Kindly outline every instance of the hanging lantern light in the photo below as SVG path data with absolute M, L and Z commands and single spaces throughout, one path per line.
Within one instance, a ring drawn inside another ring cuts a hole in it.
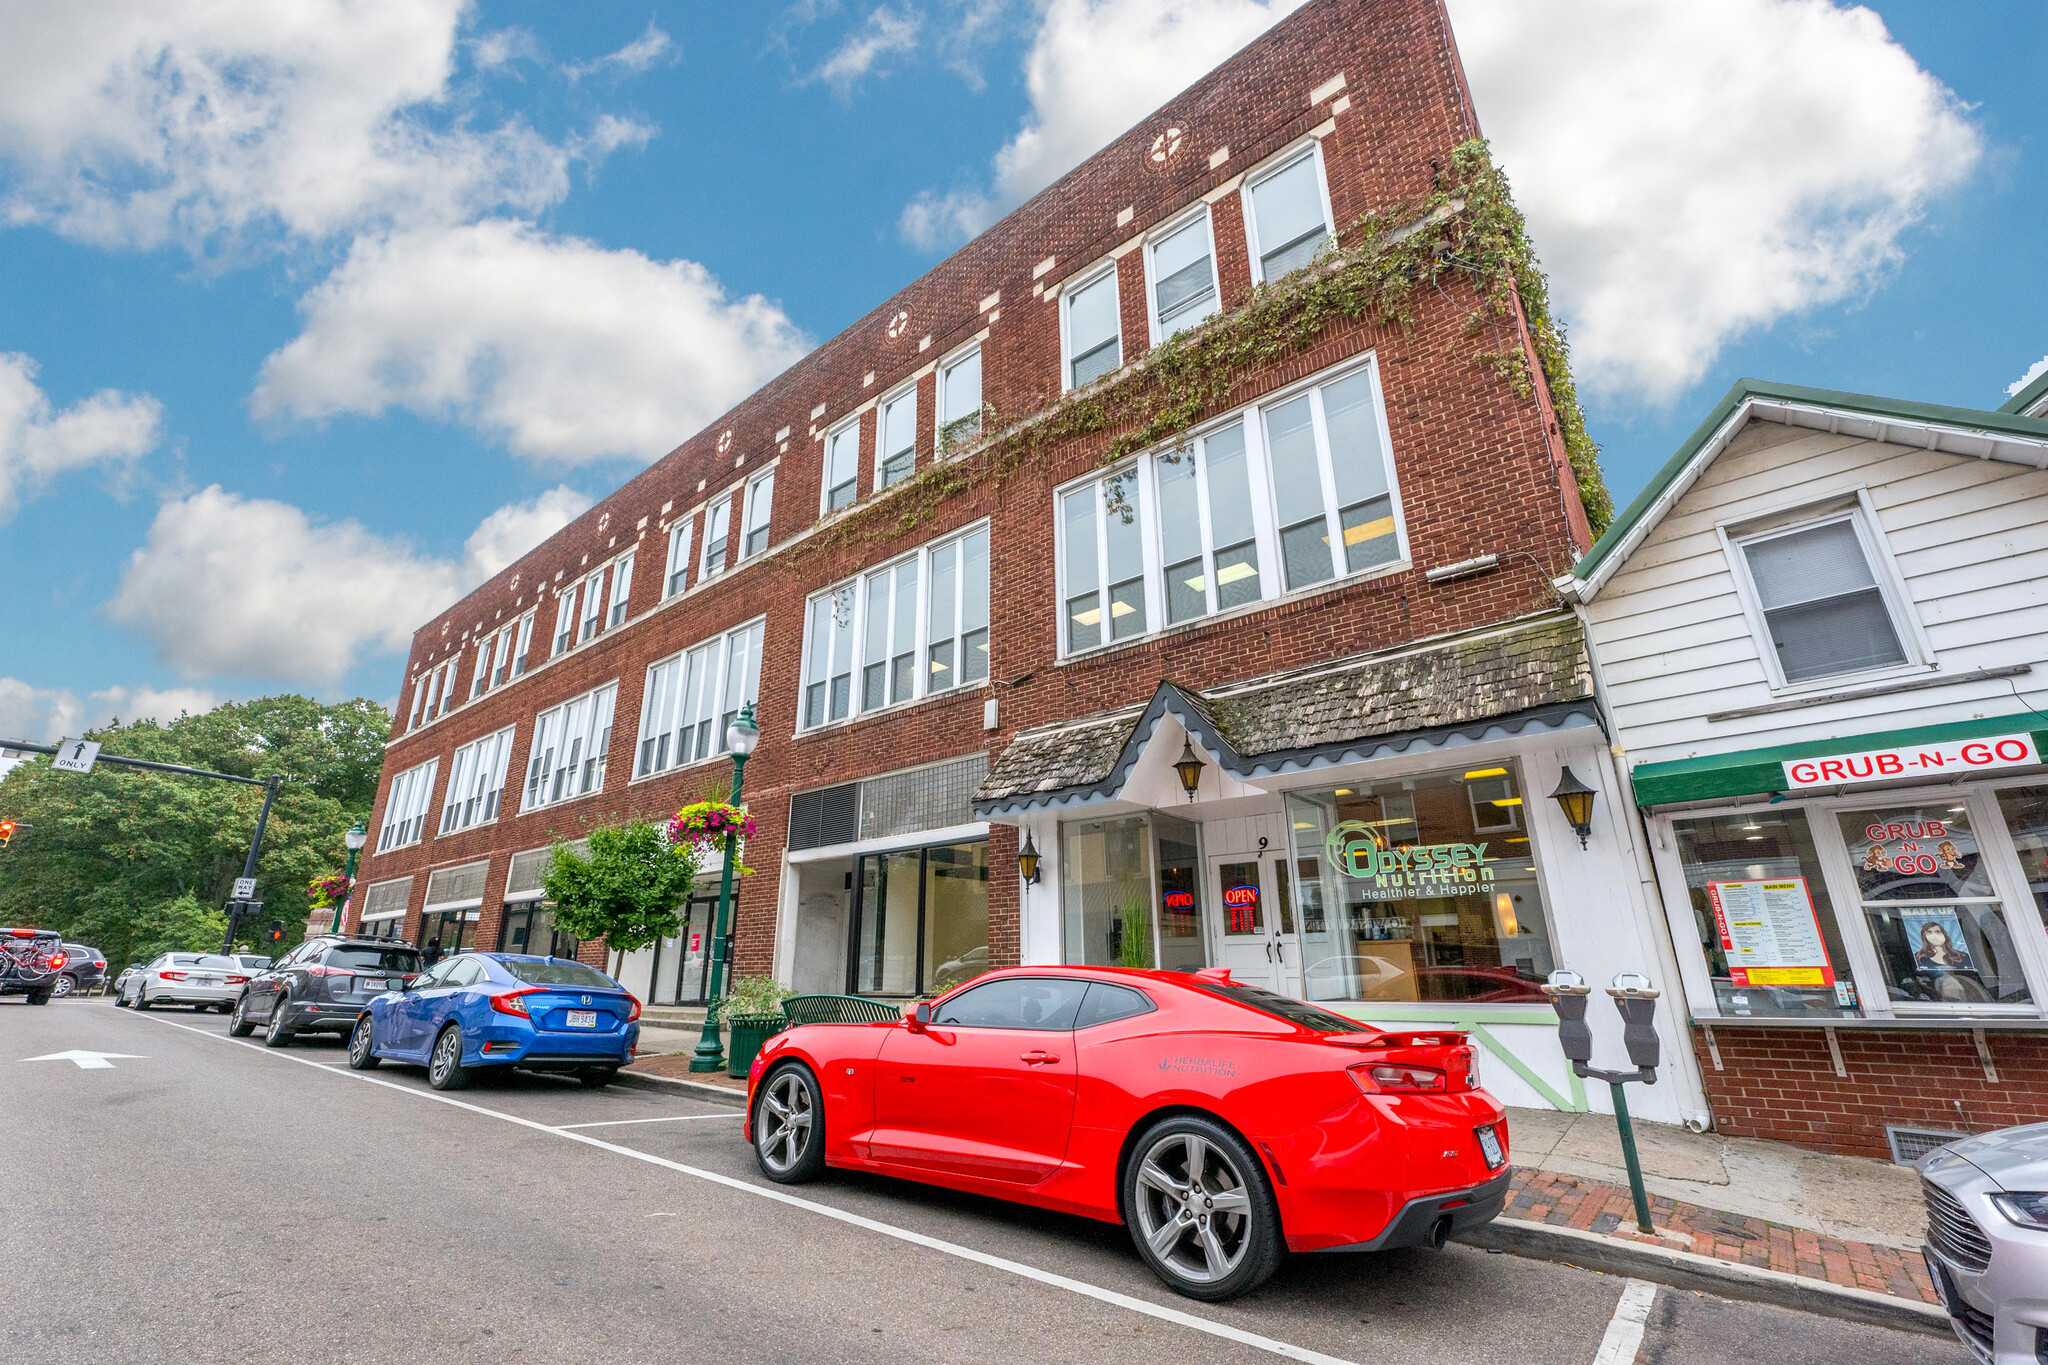
M 1596 791 L 1581 782 L 1568 765 L 1563 769 L 1557 789 L 1550 796 L 1557 802 L 1566 819 L 1580 839 L 1582 848 L 1587 847 L 1591 828 L 1591 817 Z
M 1036 884 L 1039 877 L 1039 869 L 1040 855 L 1031 832 L 1027 830 L 1025 840 L 1018 854 L 1018 867 L 1020 875 L 1027 884 Z
M 1203 760 L 1192 750 L 1191 738 L 1184 738 L 1184 754 L 1172 764 L 1191 803 L 1195 800 L 1202 772 L 1205 766 Z

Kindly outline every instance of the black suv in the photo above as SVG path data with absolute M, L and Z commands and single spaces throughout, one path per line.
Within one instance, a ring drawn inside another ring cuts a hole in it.
M 77 991 L 93 989 L 100 985 L 106 978 L 107 961 L 98 950 L 87 945 L 65 942 L 62 946 L 67 958 L 58 980 L 53 985 L 55 997 L 61 999 Z
M 30 1005 L 46 1005 L 56 993 L 57 983 L 68 957 L 60 935 L 52 931 L 18 928 L 0 928 L 0 995 L 25 995 Z
M 347 1035 L 372 999 L 388 990 L 401 990 L 422 968 L 418 951 L 390 940 L 348 935 L 321 935 L 305 941 L 268 970 L 252 976 L 235 1003 L 230 1032 L 241 1038 L 264 1026 L 266 1045 L 282 1048 L 297 1034 L 322 1032 Z

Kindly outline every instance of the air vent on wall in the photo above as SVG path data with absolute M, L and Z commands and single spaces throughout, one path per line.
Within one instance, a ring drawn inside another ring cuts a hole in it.
M 1909 1166 L 1930 1151 L 1971 1135 L 1966 1133 L 1931 1130 L 1910 1127 L 1887 1125 L 1886 1132 L 1894 1163 Z

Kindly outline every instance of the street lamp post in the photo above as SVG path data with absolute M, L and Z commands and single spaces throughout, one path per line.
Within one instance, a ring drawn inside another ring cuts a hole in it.
M 701 1035 L 688 1068 L 693 1073 L 715 1072 L 725 1065 L 720 1025 L 714 1013 L 724 991 L 724 962 L 730 954 L 730 916 L 737 833 L 729 828 L 724 839 L 720 894 L 712 927 L 710 971 L 706 1015 Z M 727 743 L 734 759 L 730 803 L 737 807 L 741 801 L 744 765 L 758 744 L 760 732 L 749 702 L 727 728 Z
M 345 910 L 353 895 L 353 885 L 361 851 L 367 842 L 368 832 L 365 823 L 360 820 L 344 835 L 347 856 L 343 875 L 346 885 L 343 895 L 336 903 L 330 933 L 339 933 L 342 929 Z

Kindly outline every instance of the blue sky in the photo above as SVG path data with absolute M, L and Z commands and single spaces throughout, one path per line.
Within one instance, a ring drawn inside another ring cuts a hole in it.
M 385 0 L 348 13 L 334 0 L 188 20 L 176 4 L 121 0 L 88 24 L 67 7 L 3 0 L 0 13 L 0 555 L 10 606 L 0 652 L 0 736 L 51 737 L 95 721 L 286 689 L 392 698 L 411 626 L 921 271 L 968 232 L 1056 176 L 1292 7 L 1288 0 L 912 0 L 762 6 Z M 1617 501 L 1632 494 L 1737 375 L 1989 407 L 2048 350 L 2047 11 L 2037 4 L 1875 4 L 1874 15 L 1810 0 L 1451 0 L 1479 108 L 1553 274 Z

